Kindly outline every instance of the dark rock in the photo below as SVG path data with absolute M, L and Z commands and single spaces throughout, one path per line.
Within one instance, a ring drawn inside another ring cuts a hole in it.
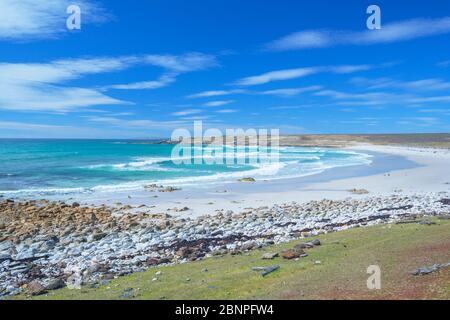
M 35 280 L 29 283 L 28 282 L 26 289 L 27 289 L 27 293 L 33 296 L 40 295 L 41 295 L 47 292 L 45 287 L 40 283 L 37 281 Z
M 250 177 L 245 177 L 247 178 L 242 178 L 237 181 L 241 182 L 256 182 L 256 180 L 254 178 Z
M 176 251 L 176 255 L 183 258 L 188 256 L 193 253 L 193 250 L 191 248 L 187 247 L 181 247 L 180 249 Z
M 299 258 L 301 254 L 298 250 L 290 249 L 289 249 L 282 252 L 282 257 L 285 259 L 289 260 L 297 258 Z
M 437 201 L 444 205 L 450 205 L 450 199 L 442 199 L 439 201 Z
M 414 272 L 412 274 L 415 276 L 421 276 L 430 274 L 438 271 L 441 269 L 445 268 L 450 267 L 450 263 L 446 263 L 448 264 L 436 264 L 430 267 L 426 267 L 420 268 Z
M 299 251 L 303 251 L 303 249 L 307 249 L 312 247 L 312 246 L 306 243 L 301 243 L 299 244 L 298 244 L 294 246 L 294 250 Z
M 160 192 L 166 193 L 171 192 L 173 192 L 181 190 L 182 189 L 178 188 L 169 186 L 168 187 L 161 189 L 157 190 Z
M 294 246 L 294 250 L 303 251 L 303 249 L 313 248 L 315 246 L 320 246 L 321 244 L 320 240 L 316 239 L 308 242 L 298 244 Z
M 255 242 L 253 241 L 249 241 L 251 242 L 246 243 L 241 246 L 241 249 L 245 251 L 246 250 L 251 250 L 257 247 L 259 245 Z
M 365 189 L 357 189 L 355 188 L 348 191 L 350 192 L 357 195 L 362 195 L 367 194 L 370 192 Z
M 102 239 L 103 238 L 107 236 L 107 234 L 102 232 L 98 232 L 100 233 L 96 233 L 92 235 L 92 237 L 93 241 L 97 241 Z
M 154 266 L 158 264 L 159 260 L 155 258 L 148 258 L 146 261 L 147 266 Z
M 435 225 L 436 223 L 432 221 L 428 220 L 423 220 L 418 222 L 420 223 L 418 224 L 425 225 Z
M 47 290 L 56 290 L 62 288 L 66 286 L 65 282 L 61 279 L 53 279 L 55 280 L 51 280 L 47 286 L 44 288 Z
M 386 208 L 380 209 L 377 211 L 381 212 L 386 211 L 405 210 L 408 210 L 413 208 L 415 206 L 411 205 L 408 205 L 404 206 L 398 207 Z
M 107 273 L 102 275 L 102 279 L 106 281 L 109 280 L 111 280 L 115 278 L 115 275 L 111 273 Z
M 263 267 L 253 267 L 252 270 L 255 271 L 261 271 L 261 276 L 264 277 L 273 272 L 279 269 L 281 267 L 277 265 L 273 265 L 275 266 Z

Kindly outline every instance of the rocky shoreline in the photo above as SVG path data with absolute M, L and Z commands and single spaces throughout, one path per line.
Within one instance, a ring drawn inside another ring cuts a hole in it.
M 154 214 L 147 206 L 125 206 L 118 204 L 114 207 L 84 207 L 76 203 L 49 202 L 45 200 L 25 201 L 3 200 L 0 204 L 0 297 L 19 294 L 24 291 L 30 294 L 41 294 L 47 291 L 66 286 L 78 288 L 82 285 L 95 285 L 132 272 L 141 272 L 153 266 L 198 260 L 213 255 L 236 254 L 274 244 L 354 227 L 391 222 L 405 221 L 426 216 L 448 216 L 450 209 L 449 192 L 410 195 L 395 194 L 383 197 L 367 197 L 363 199 L 328 200 L 312 201 L 300 204 L 295 202 L 271 207 L 249 208 L 237 213 L 220 209 L 216 214 L 196 218 L 175 216 L 164 213 Z

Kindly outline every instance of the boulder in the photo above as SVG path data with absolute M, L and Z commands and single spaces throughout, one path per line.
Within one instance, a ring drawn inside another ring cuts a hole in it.
M 47 290 L 56 290 L 65 287 L 66 285 L 64 281 L 62 279 L 58 278 L 59 279 L 55 279 L 51 280 L 45 288 Z
M 288 260 L 295 259 L 300 257 L 300 255 L 299 251 L 293 249 L 289 249 L 282 252 L 282 256 L 283 258 Z
M 271 260 L 279 256 L 279 254 L 278 253 L 274 253 L 268 252 L 269 253 L 264 253 L 262 257 L 262 259 L 267 260 Z
M 237 181 L 241 182 L 256 182 L 256 180 L 254 178 L 250 177 L 245 177 L 247 178 L 242 178 Z
M 34 280 L 27 284 L 26 289 L 28 294 L 33 295 L 31 296 L 41 295 L 47 292 L 45 287 L 42 284 L 35 280 Z
M 367 194 L 370 192 L 365 189 L 357 189 L 355 188 L 348 191 L 350 192 L 357 195 L 362 195 Z

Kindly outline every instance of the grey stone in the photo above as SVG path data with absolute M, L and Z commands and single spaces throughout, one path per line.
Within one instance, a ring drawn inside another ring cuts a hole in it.
M 278 253 L 274 253 L 268 252 L 269 253 L 264 253 L 262 257 L 262 259 L 267 260 L 271 260 L 279 256 L 279 254 Z
M 62 279 L 58 278 L 59 279 L 55 279 L 51 280 L 45 288 L 47 290 L 56 290 L 65 287 L 66 285 L 64 281 Z

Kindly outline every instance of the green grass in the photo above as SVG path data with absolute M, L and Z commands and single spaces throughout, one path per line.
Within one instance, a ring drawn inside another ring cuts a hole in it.
M 396 299 L 416 299 L 427 298 L 450 299 L 450 273 L 446 270 L 428 276 L 420 277 L 411 276 L 411 272 L 422 266 L 450 262 L 450 221 L 437 221 L 437 225 L 427 226 L 415 224 L 399 225 L 387 225 L 359 228 L 318 236 L 323 245 L 307 250 L 309 256 L 298 261 L 289 261 L 278 258 L 266 262 L 260 258 L 264 252 L 278 252 L 291 247 L 302 240 L 295 241 L 236 256 L 211 257 L 201 261 L 151 269 L 142 273 L 137 273 L 119 278 L 97 288 L 84 288 L 77 290 L 62 289 L 32 299 L 120 299 L 126 289 L 131 288 L 135 299 L 338 299 L 366 298 L 371 299 L 391 298 Z M 369 265 L 379 265 L 382 272 L 382 290 L 368 290 L 366 284 L 368 276 L 366 270 Z M 280 269 L 263 278 L 250 268 L 257 266 L 268 266 L 277 264 Z M 152 281 L 157 270 L 162 272 L 157 281 Z M 31 297 L 19 296 L 16 299 L 28 299 Z M 321 265 L 314 264 L 315 260 L 321 260 Z

